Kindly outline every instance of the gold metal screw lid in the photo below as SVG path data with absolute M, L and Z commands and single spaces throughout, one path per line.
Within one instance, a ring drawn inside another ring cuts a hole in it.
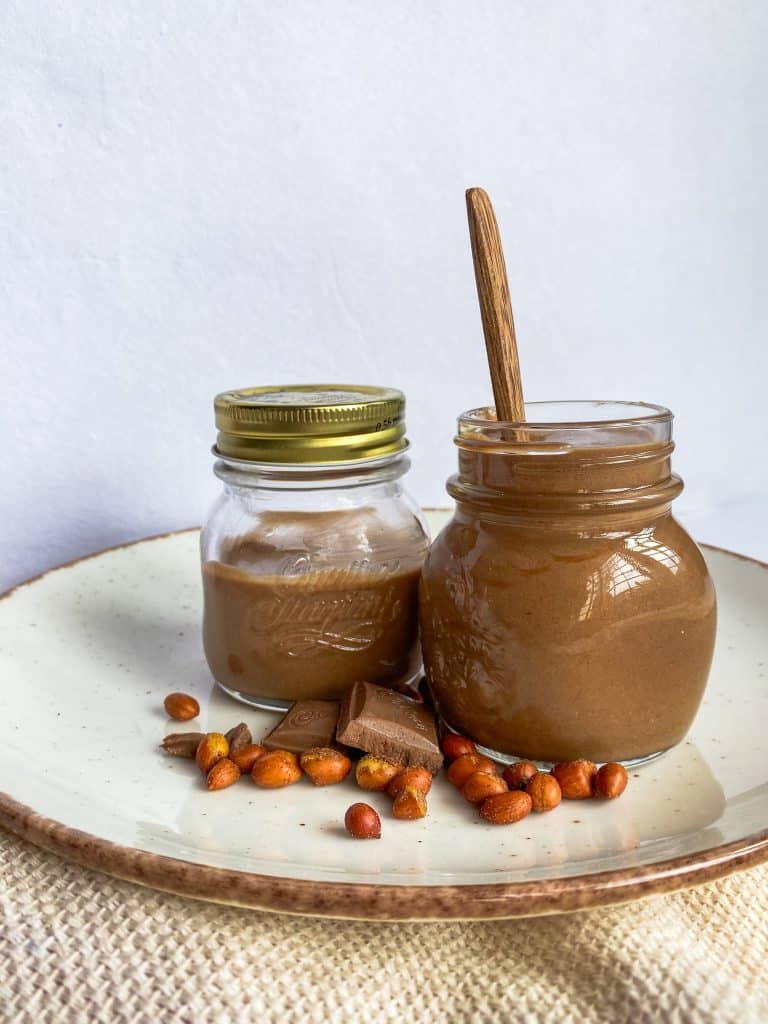
M 223 457 L 251 462 L 289 464 L 335 464 L 382 458 L 405 450 L 409 446 L 405 434 L 405 395 L 398 389 L 357 385 L 315 384 L 254 387 L 220 393 L 214 400 L 215 418 L 218 434 L 215 453 Z

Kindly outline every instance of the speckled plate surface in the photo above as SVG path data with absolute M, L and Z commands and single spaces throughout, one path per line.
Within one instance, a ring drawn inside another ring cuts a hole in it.
M 199 634 L 201 596 L 196 530 L 116 548 L 52 571 L 8 593 L 0 605 L 0 822 L 41 846 L 102 871 L 159 888 L 211 900 L 285 912 L 379 919 L 451 919 L 534 915 L 614 903 L 706 881 L 768 858 L 768 748 L 764 736 L 768 713 L 768 566 L 724 551 L 704 548 L 719 596 L 719 641 L 706 697 L 689 737 L 677 749 L 634 773 L 626 794 L 616 803 L 564 802 L 558 810 L 503 829 L 485 824 L 442 778 L 435 781 L 426 820 L 396 823 L 387 813 L 388 798 L 372 794 L 382 813 L 383 837 L 379 842 L 354 842 L 342 830 L 344 810 L 361 795 L 351 781 L 319 791 L 305 782 L 281 791 L 260 791 L 247 780 L 221 793 L 207 794 L 192 763 L 163 756 L 156 745 L 165 733 L 183 728 L 165 719 L 161 698 L 173 689 L 195 693 L 202 707 L 198 728 L 224 730 L 245 719 L 258 738 L 277 718 L 236 704 L 214 687 L 203 658 Z M 446 513 L 430 513 L 434 531 Z

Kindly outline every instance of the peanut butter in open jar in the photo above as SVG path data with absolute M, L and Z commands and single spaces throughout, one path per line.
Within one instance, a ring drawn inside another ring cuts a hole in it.
M 421 625 L 426 676 L 444 722 L 503 759 L 520 757 L 549 762 L 585 757 L 597 761 L 642 761 L 678 743 L 690 726 L 704 691 L 713 652 L 716 612 L 714 588 L 700 550 L 671 513 L 671 501 L 682 491 L 682 481 L 671 471 L 672 414 L 664 408 L 637 403 L 566 402 L 526 404 L 526 423 L 498 423 L 491 409 L 475 410 L 459 418 L 459 472 L 448 481 L 448 491 L 457 502 L 454 517 L 434 541 L 424 568 L 421 595 Z
M 421 671 L 417 606 L 419 575 L 428 544 L 427 531 L 416 505 L 403 489 L 402 478 L 408 468 L 403 394 L 391 388 L 319 385 L 248 389 L 216 397 L 217 436 L 215 472 L 225 486 L 202 532 L 201 545 L 204 604 L 203 637 L 206 657 L 215 679 L 231 695 L 261 707 L 286 708 L 294 699 L 337 699 L 356 681 L 371 681 L 407 692 L 417 684 Z

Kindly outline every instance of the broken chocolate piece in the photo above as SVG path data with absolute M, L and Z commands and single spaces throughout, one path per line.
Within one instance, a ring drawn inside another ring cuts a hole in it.
M 368 683 L 355 683 L 342 703 L 336 737 L 339 742 L 385 759 L 408 766 L 421 766 L 434 773 L 443 766 L 443 757 L 438 744 L 436 725 L 433 713 L 422 705 L 389 689 Z
M 293 704 L 274 728 L 262 741 L 262 745 L 268 750 L 282 749 L 290 751 L 298 755 L 311 748 L 318 747 L 332 747 L 336 745 L 334 740 L 339 712 L 339 701 L 301 700 Z

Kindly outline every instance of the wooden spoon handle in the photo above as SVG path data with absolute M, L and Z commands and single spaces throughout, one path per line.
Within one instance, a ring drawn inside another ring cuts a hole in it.
M 492 205 L 487 193 L 482 188 L 471 188 L 465 193 L 476 282 L 486 346 L 498 421 L 525 422 L 525 411 L 514 324 L 504 257 L 497 224 Z

